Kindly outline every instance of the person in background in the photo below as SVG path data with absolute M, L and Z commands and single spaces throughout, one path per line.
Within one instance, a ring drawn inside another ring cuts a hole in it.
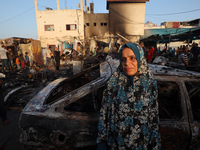
M 144 52 L 140 46 L 133 43 L 125 43 L 121 48 L 119 52 L 119 58 L 120 64 L 116 71 L 111 77 L 107 83 L 107 87 L 104 91 L 103 95 L 102 104 L 100 111 L 100 114 L 98 127 L 97 150 L 140 150 L 156 150 L 160 149 L 161 144 L 160 139 L 160 135 L 158 123 L 159 118 L 158 111 L 158 102 L 157 98 L 158 94 L 157 87 L 157 83 L 148 65 L 144 56 Z
M 200 51 L 197 43 L 193 43 L 193 47 L 191 48 L 191 52 L 193 56 L 193 59 L 198 59 L 199 51 Z
M 142 48 L 143 49 L 145 58 L 147 58 L 147 50 L 144 45 L 144 42 L 142 41 L 140 41 L 139 44 Z
M 51 56 L 52 58 L 53 54 L 51 50 L 51 48 L 50 46 L 47 50 L 46 55 L 46 64 L 49 69 L 51 69 L 52 65 Z
M 10 47 L 8 50 L 8 64 L 9 70 L 13 70 L 13 62 L 14 56 Z
M 106 57 L 109 53 L 109 47 L 108 46 L 110 45 L 106 45 L 106 47 L 104 47 L 103 51 L 103 55 Z
M 95 46 L 93 56 L 96 56 L 97 54 L 97 50 Z
M 183 44 L 182 46 L 181 44 L 179 49 L 182 53 L 183 48 Z
M 190 50 L 189 52 L 189 47 L 190 46 L 186 45 L 186 53 L 188 57 L 188 63 L 189 65 L 189 61 L 193 58 L 193 54 L 192 54 Z
M 17 54 L 16 61 L 17 69 L 20 70 L 21 68 L 20 59 L 19 61 L 19 56 Z
M 179 63 L 179 69 L 186 69 L 188 65 L 188 61 L 187 50 L 188 50 L 184 45 L 182 48 L 182 53 L 180 54 Z
M 85 51 L 85 56 L 88 57 L 90 56 L 89 53 L 90 55 L 90 51 L 88 47 Z
M 158 47 L 158 50 L 157 48 L 158 51 L 159 56 L 160 54 L 160 47 Z
M 150 63 L 152 62 L 153 52 L 152 53 L 152 49 L 149 45 L 147 52 L 147 62 Z
M 159 56 L 159 51 L 156 46 L 153 56 L 154 55 L 155 58 Z
M 8 60 L 7 53 L 8 52 L 6 48 L 7 47 L 3 45 L 1 49 L 0 47 L 0 58 L 2 61 L 2 71 L 6 71 L 7 69 L 7 64 Z
M 153 54 L 151 55 L 153 55 L 152 58 L 151 62 L 153 62 L 154 58 L 155 60 L 156 54 L 157 52 L 155 51 L 157 51 L 155 47 L 153 45 L 151 48 Z
M 25 52 L 25 66 L 28 67 L 30 66 L 29 55 L 28 57 L 28 52 Z
M 176 58 L 176 50 L 177 49 L 173 48 L 172 53 L 172 57 L 175 58 Z
M 166 56 L 168 51 L 167 50 L 167 46 L 164 46 L 164 48 L 161 52 L 162 57 L 163 56 Z
M 59 52 L 58 47 L 55 47 L 54 55 L 56 63 L 56 70 L 59 71 L 60 65 L 60 50 Z
M 25 66 L 25 60 L 22 53 L 21 55 L 20 53 L 19 60 L 21 65 L 21 69 L 23 69 Z

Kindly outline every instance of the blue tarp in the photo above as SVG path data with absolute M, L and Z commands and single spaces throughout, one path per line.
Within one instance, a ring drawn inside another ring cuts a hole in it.
M 66 49 L 66 48 L 70 49 L 71 47 L 68 43 L 64 42 L 63 44 L 63 48 Z
M 144 36 L 147 37 L 151 36 L 152 35 L 161 35 L 159 36 L 164 35 L 170 35 L 168 34 L 172 35 L 176 35 L 184 33 L 191 31 L 193 31 L 198 29 L 200 28 L 164 28 L 162 29 L 145 29 L 144 32 Z

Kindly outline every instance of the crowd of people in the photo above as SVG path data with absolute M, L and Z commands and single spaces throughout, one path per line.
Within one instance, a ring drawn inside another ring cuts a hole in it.
M 181 69 L 187 69 L 188 65 L 191 64 L 196 64 L 200 55 L 200 48 L 199 48 L 197 43 L 192 43 L 192 45 L 180 45 L 179 47 L 175 48 L 172 49 L 170 46 L 168 49 L 165 45 L 163 49 L 162 49 L 152 46 L 144 46 L 144 44 L 142 41 L 139 43 L 142 48 L 143 48 L 145 57 L 146 57 L 148 63 L 152 63 L 155 58 L 159 56 L 163 56 L 177 62 L 178 64 L 178 68 Z
M 56 71 L 59 71 L 60 64 L 60 60 L 64 60 L 66 58 L 71 61 L 74 60 L 78 60 L 85 59 L 91 57 L 98 57 L 99 59 L 100 60 L 104 58 L 109 54 L 112 55 L 117 54 L 118 56 L 118 51 L 119 47 L 116 46 L 112 49 L 110 49 L 108 44 L 106 45 L 98 45 L 94 47 L 91 49 L 88 45 L 84 46 L 82 46 L 79 42 L 77 45 L 76 51 L 73 47 L 73 45 L 68 45 L 71 47 L 66 49 L 65 49 L 57 47 L 58 46 L 51 48 L 53 47 L 48 47 L 47 51 L 46 52 L 46 59 L 45 64 L 47 67 L 47 68 L 51 69 L 54 67 Z
M 1 71 L 0 72 L 5 73 L 3 72 L 8 72 L 16 69 L 19 70 L 29 66 L 30 65 L 28 53 L 29 52 L 26 52 L 24 57 L 23 54 L 22 54 L 15 56 L 14 55 L 11 48 L 7 47 L 3 45 L 0 49 L 0 59 L 2 63 Z M 3 90 L 2 85 L 3 82 L 1 78 L 0 80 L 0 117 L 3 123 L 3 124 L 7 125 L 9 122 L 9 120 L 7 118 L 7 114 L 4 102 Z
M 167 58 L 171 58 L 169 59 L 178 63 L 178 67 L 181 69 L 186 69 L 189 64 L 195 64 L 197 61 L 200 54 L 200 48 L 199 48 L 197 43 L 193 43 L 192 45 L 180 45 L 179 47 L 171 49 L 173 48 L 165 46 L 162 50 L 160 47 L 152 46 L 146 46 L 143 41 L 140 41 L 139 44 L 143 49 L 144 51 L 144 56 L 146 59 L 148 63 L 152 63 L 155 58 L 159 56 L 163 56 Z M 108 54 L 112 55 L 116 54 L 117 57 L 119 52 L 120 47 L 121 46 L 117 45 L 113 47 L 109 47 L 109 44 L 105 45 L 98 45 L 91 50 L 91 48 L 87 46 L 84 47 L 80 44 L 78 44 L 76 50 L 72 48 L 69 50 L 71 50 L 70 54 L 70 58 L 74 60 L 79 56 L 86 57 L 90 57 L 97 56 L 101 58 L 103 57 L 105 58 Z M 59 70 L 58 67 L 58 63 L 60 66 L 60 62 L 59 60 L 56 56 L 56 54 L 58 58 L 57 50 L 53 53 L 50 48 L 47 51 L 46 61 L 46 65 L 50 68 L 52 67 L 52 64 L 56 65 L 57 63 L 57 69 L 55 70 Z M 59 54 L 60 56 L 64 54 L 62 49 Z M 54 58 L 53 60 L 50 58 Z
M 11 71 L 15 69 L 19 69 L 18 70 L 29 67 L 30 66 L 29 55 L 28 57 L 28 52 L 25 52 L 25 57 L 22 53 L 20 54 L 15 56 L 13 53 L 11 48 L 5 48 L 7 47 L 3 45 L 0 49 L 0 59 L 2 63 L 2 67 L 1 70 L 2 70 L 1 72 Z

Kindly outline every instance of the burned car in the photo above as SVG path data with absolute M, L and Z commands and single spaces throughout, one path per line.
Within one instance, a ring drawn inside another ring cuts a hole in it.
M 23 131 L 19 140 L 28 147 L 54 149 L 77 149 L 91 146 L 95 149 L 97 133 L 97 127 L 102 96 L 103 91 L 106 85 L 106 82 L 117 67 L 118 65 L 117 61 L 106 61 L 99 67 L 99 65 L 94 66 L 78 74 L 68 78 L 63 78 L 55 80 L 36 95 L 22 111 L 20 119 L 20 126 Z M 200 73 L 189 71 L 176 69 L 165 66 L 148 64 L 150 67 L 157 81 L 158 87 L 159 115 L 159 123 L 161 135 L 161 141 L 162 149 L 199 149 L 200 141 L 200 113 Z M 100 73 L 98 78 L 97 75 L 100 68 Z
M 74 149 L 91 145 L 95 145 L 95 140 L 97 135 L 97 131 L 98 115 L 100 107 L 102 97 L 102 93 L 106 83 L 109 78 L 117 68 L 119 64 L 119 60 L 108 59 L 102 63 L 92 66 L 77 74 L 67 78 L 61 78 L 56 80 L 52 82 L 31 99 L 27 105 L 22 112 L 20 118 L 20 127 L 22 128 L 23 132 L 21 136 L 20 141 L 28 147 L 36 146 L 37 147 L 44 147 L 48 149 L 62 148 L 67 149 Z

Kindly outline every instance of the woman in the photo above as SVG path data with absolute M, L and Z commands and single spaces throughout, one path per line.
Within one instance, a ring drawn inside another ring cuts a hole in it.
M 131 43 L 125 43 L 121 48 L 119 54 L 120 61 L 120 65 L 117 70 L 112 76 L 108 82 L 107 88 L 104 92 L 102 103 L 102 107 L 100 111 L 100 115 L 98 127 L 99 131 L 97 141 L 98 145 L 97 149 L 127 150 L 136 149 L 160 149 L 160 136 L 158 126 L 158 114 L 157 91 L 157 84 L 147 64 L 143 51 L 141 47 L 135 44 Z

